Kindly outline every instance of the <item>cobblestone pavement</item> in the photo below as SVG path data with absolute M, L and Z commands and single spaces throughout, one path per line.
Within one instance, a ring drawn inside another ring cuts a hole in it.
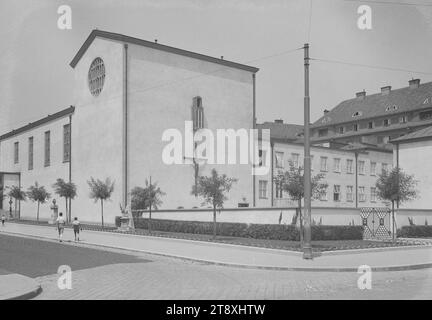
M 107 265 L 83 270 L 73 271 L 72 278 L 72 289 L 60 290 L 57 286 L 58 275 L 43 276 L 36 279 L 42 284 L 43 292 L 34 299 L 179 299 L 208 299 L 212 300 L 223 299 L 367 299 L 432 299 L 432 269 L 415 270 L 391 272 L 374 272 L 372 276 L 372 290 L 360 290 L 357 286 L 357 281 L 360 275 L 353 272 L 298 272 L 245 269 L 211 265 L 143 254 L 141 257 L 153 261 L 145 263 L 124 263 Z

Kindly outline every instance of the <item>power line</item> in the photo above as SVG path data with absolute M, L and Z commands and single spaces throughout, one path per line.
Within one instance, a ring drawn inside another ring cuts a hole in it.
M 428 72 L 411 70 L 407 69 L 390 67 L 384 66 L 370 65 L 357 63 L 341 61 L 336 60 L 324 59 L 314 58 L 310 58 L 310 60 L 318 61 L 319 62 L 332 63 L 346 65 L 352 66 L 369 68 L 374 69 L 378 69 L 392 71 L 421 74 L 428 75 L 432 75 L 432 72 Z
M 350 2 L 358 2 L 374 4 L 383 5 L 390 5 L 409 6 L 421 6 L 432 7 L 432 4 L 420 3 L 399 2 L 393 1 L 382 1 L 362 0 L 345 0 L 343 1 Z

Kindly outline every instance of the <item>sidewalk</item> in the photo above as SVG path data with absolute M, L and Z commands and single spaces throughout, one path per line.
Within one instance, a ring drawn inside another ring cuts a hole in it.
M 3 272 L 0 272 L 0 300 L 20 300 L 29 299 L 37 295 L 41 291 L 41 287 L 39 283 L 35 280 L 31 278 L 22 275 Z
M 81 234 L 82 244 L 102 246 L 180 258 L 207 263 L 248 268 L 262 268 L 279 270 L 314 271 L 357 271 L 359 266 L 366 265 L 377 271 L 402 270 L 432 267 L 432 247 L 417 246 L 386 249 L 351 250 L 346 252 L 326 252 L 312 260 L 304 260 L 301 253 L 292 251 L 251 247 L 177 239 L 93 231 L 85 231 Z M 5 228 L 0 228 L 0 232 L 48 239 L 57 240 L 57 232 L 53 227 L 8 223 Z M 65 229 L 64 240 L 73 240 L 72 230 Z

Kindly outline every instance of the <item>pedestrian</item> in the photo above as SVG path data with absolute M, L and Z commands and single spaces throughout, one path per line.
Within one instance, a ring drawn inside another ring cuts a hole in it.
M 57 222 L 57 227 L 59 235 L 59 241 L 62 242 L 62 239 L 66 222 L 64 218 L 62 213 L 60 212 L 56 222 Z
M 79 241 L 79 238 L 80 230 L 82 230 L 82 228 L 79 221 L 77 217 L 75 217 L 73 223 L 72 221 L 74 233 L 75 239 L 75 241 Z
M 3 213 L 1 218 L 2 224 L 3 228 L 5 226 L 5 222 L 6 218 L 4 214 Z

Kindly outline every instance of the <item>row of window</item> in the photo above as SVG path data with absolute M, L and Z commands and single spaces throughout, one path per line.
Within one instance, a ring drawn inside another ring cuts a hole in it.
M 393 119 L 389 118 L 383 119 L 382 124 L 384 127 L 388 127 L 393 124 L 403 124 L 408 122 L 408 116 L 403 115 Z M 358 123 L 347 126 L 339 126 L 336 131 L 339 134 L 343 134 L 348 131 L 358 131 L 360 127 Z M 427 110 L 429 111 L 424 111 L 419 113 L 419 120 L 428 120 L 432 118 L 432 110 Z M 376 126 L 376 121 L 369 121 L 367 124 L 363 123 L 365 129 L 374 129 Z M 328 128 L 318 129 L 318 136 L 323 137 L 327 136 L 329 132 Z M 357 112 L 353 114 L 353 117 L 361 115 L 361 114 Z
M 275 164 L 276 168 L 280 169 L 284 169 L 284 152 L 275 152 Z M 320 171 L 325 172 L 329 172 L 329 162 L 328 157 L 324 156 L 320 156 Z M 333 158 L 333 171 L 337 173 L 342 173 L 342 158 Z M 345 172 L 350 174 L 354 173 L 354 159 L 346 159 L 345 166 Z M 366 161 L 362 160 L 358 160 L 358 172 L 361 176 L 366 174 Z M 290 159 L 295 167 L 297 167 L 301 164 L 299 162 L 300 154 L 296 153 L 292 153 Z M 377 162 L 370 161 L 370 175 L 377 175 Z M 388 171 L 388 163 L 382 163 L 381 166 L 382 171 Z M 315 156 L 311 155 L 311 166 L 313 171 L 313 160 Z M 260 163 L 262 166 L 263 160 L 266 158 L 262 155 Z
M 259 180 L 259 198 L 263 199 L 267 199 L 268 187 L 268 180 Z M 333 185 L 333 201 L 338 202 L 342 201 L 342 196 L 341 185 Z M 345 187 L 345 198 L 347 202 L 354 202 L 354 188 L 351 184 Z M 366 186 L 358 186 L 358 198 L 359 202 L 365 202 L 367 199 L 366 190 Z M 369 191 L 370 201 L 375 202 L 378 200 L 376 187 L 370 187 Z M 283 198 L 283 191 L 279 184 L 275 183 L 275 198 Z M 322 201 L 328 201 L 328 188 L 319 195 L 319 199 Z
M 63 125 L 63 161 L 66 162 L 70 161 L 70 124 Z M 47 130 L 44 134 L 44 167 L 50 166 L 51 162 L 51 132 Z M 34 137 L 32 136 L 28 138 L 28 170 L 33 170 L 34 166 Z M 19 142 L 14 142 L 14 164 L 18 164 L 20 160 L 19 157 Z

